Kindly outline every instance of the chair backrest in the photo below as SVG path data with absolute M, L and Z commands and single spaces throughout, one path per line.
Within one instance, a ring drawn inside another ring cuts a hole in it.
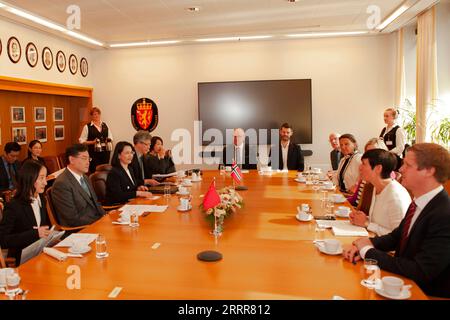
M 56 156 L 48 156 L 44 157 L 45 166 L 46 166 L 48 170 L 48 174 L 51 174 L 61 169 L 62 168 L 59 163 L 58 157 Z
M 112 170 L 112 165 L 108 164 L 101 164 L 96 167 L 96 172 L 99 171 L 104 171 L 108 172 Z
M 369 213 L 372 201 L 374 189 L 374 186 L 370 183 L 368 182 L 364 185 L 361 196 L 357 209 L 358 210 L 362 211 L 368 215 Z
M 106 182 L 109 171 L 97 171 L 95 172 L 89 176 L 90 181 L 97 196 L 98 201 L 102 204 L 104 204 L 106 200 Z
M 63 154 L 59 154 L 57 157 L 60 169 L 63 168 L 65 168 L 67 166 L 67 162 L 65 153 L 61 153 Z
M 46 190 L 45 195 L 45 197 L 47 205 L 47 213 L 49 217 L 49 219 L 52 225 L 55 225 L 56 227 L 60 227 L 57 229 L 61 229 L 61 227 L 57 218 L 56 212 L 53 205 L 52 198 L 52 187 L 50 187 Z

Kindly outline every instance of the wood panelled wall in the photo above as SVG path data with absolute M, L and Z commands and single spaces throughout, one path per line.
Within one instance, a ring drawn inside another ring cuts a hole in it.
M 22 145 L 20 160 L 26 159 L 27 153 L 28 143 L 35 138 L 35 126 L 47 126 L 47 142 L 43 142 L 43 151 L 42 156 L 49 156 L 64 153 L 67 146 L 77 142 L 83 125 L 88 121 L 88 114 L 89 110 L 92 106 L 92 89 L 66 86 L 18 79 L 4 78 L 0 77 L 0 126 L 1 130 L 0 151 L 2 155 L 4 151 L 4 146 L 7 142 L 12 141 L 12 128 L 27 127 L 27 134 L 26 145 Z M 25 123 L 11 123 L 11 106 L 21 106 L 25 107 Z M 46 122 L 35 122 L 34 117 L 34 107 L 46 107 Z M 65 136 L 63 140 L 55 141 L 54 130 L 55 125 L 64 125 Z M 59 107 L 64 109 L 64 121 L 53 121 L 53 107 Z

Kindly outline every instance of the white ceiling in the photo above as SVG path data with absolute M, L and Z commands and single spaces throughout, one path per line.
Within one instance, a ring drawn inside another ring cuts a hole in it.
M 81 8 L 81 32 L 98 40 L 110 43 L 149 40 L 182 39 L 204 37 L 274 34 L 279 34 L 309 31 L 318 31 L 367 30 L 366 22 L 369 16 L 366 11 L 369 5 L 380 6 L 382 19 L 389 16 L 404 0 L 301 0 L 296 3 L 290 3 L 286 0 L 117 0 L 6 0 L 5 2 L 66 26 L 67 15 L 66 10 L 69 5 L 76 4 Z M 193 6 L 201 6 L 201 11 L 192 13 L 184 9 Z M 8 16 L 23 23 L 30 24 L 29 22 Z

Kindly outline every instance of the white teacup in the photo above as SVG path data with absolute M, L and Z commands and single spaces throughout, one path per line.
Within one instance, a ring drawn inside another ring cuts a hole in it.
M 302 211 L 300 208 L 301 207 L 297 207 L 298 214 L 298 218 L 301 220 L 305 220 L 305 221 L 310 219 L 311 217 L 311 215 L 307 212 Z
M 331 197 L 334 202 L 341 202 L 345 201 L 345 197 L 341 194 L 332 194 Z
M 297 179 L 301 179 L 303 176 L 302 172 L 298 172 L 300 173 L 297 173 Z
M 348 215 L 351 211 L 351 209 L 347 207 L 343 206 L 339 206 L 337 212 L 341 215 Z
M 388 295 L 393 296 L 398 296 L 400 295 L 402 290 L 403 290 L 404 282 L 403 280 L 397 277 L 390 276 L 386 276 L 382 278 L 383 289 Z
M 194 180 L 194 181 L 198 179 L 198 177 L 196 173 L 194 171 L 192 174 L 192 180 Z
M 14 269 L 12 268 L 2 268 L 4 269 L 0 269 L 0 287 L 5 287 L 6 285 L 6 278 L 8 274 L 10 274 L 14 273 Z
M 324 242 L 324 246 L 327 252 L 332 253 L 333 253 L 337 252 L 341 245 L 340 241 L 335 239 L 325 239 Z
M 305 212 L 309 212 L 310 206 L 309 208 L 309 204 L 307 204 L 303 203 L 302 205 L 301 203 L 301 211 Z
M 180 209 L 183 210 L 188 210 L 189 208 L 189 206 L 190 202 L 188 198 L 180 198 Z

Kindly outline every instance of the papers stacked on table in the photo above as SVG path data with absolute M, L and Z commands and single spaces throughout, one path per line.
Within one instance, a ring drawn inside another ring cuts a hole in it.
M 97 238 L 98 234 L 80 233 L 75 233 L 77 234 L 72 234 L 62 241 L 55 246 L 56 247 L 71 247 L 77 244 L 89 245 L 92 242 Z
M 335 236 L 358 236 L 365 237 L 370 236 L 365 228 L 353 225 L 348 221 L 342 221 L 320 220 L 316 221 L 318 227 L 323 228 L 331 228 Z
M 123 215 L 129 215 L 132 213 L 136 213 L 140 216 L 141 215 L 145 212 L 154 212 L 161 213 L 165 211 L 168 207 L 167 205 L 131 205 L 128 204 L 119 209 L 120 212 L 121 210 Z

